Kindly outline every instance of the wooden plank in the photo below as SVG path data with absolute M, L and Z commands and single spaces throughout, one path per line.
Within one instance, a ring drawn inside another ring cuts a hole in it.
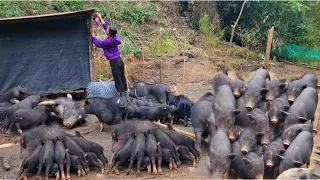
M 90 68 L 90 78 L 91 82 L 94 82 L 95 80 L 95 76 L 94 63 L 93 50 L 93 46 L 92 37 L 90 33 L 90 31 L 93 27 L 93 14 L 90 14 L 89 17 L 89 27 L 88 27 L 89 29 L 88 34 L 89 32 L 88 38 L 89 36 L 89 52 Z
M 174 130 L 178 133 L 183 135 L 188 136 L 192 138 L 196 138 L 196 136 L 192 133 L 187 132 L 173 127 Z M 167 128 L 167 126 L 159 122 L 153 122 L 154 124 L 163 128 Z
M 268 37 L 266 49 L 265 61 L 264 66 L 265 69 L 270 69 L 270 58 L 271 48 L 273 36 L 274 28 L 274 26 L 272 26 L 268 32 Z

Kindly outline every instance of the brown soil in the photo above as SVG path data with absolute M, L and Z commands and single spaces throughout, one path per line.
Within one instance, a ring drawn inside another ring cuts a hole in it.
M 72 179 L 92 179 L 109 178 L 116 179 L 151 178 L 171 179 L 176 178 L 208 178 L 207 165 L 208 167 L 207 144 L 203 142 L 202 149 L 202 158 L 195 168 L 191 165 L 184 164 L 178 169 L 170 171 L 166 165 L 163 169 L 165 175 L 151 175 L 143 172 L 141 176 L 137 176 L 135 173 L 128 176 L 125 175 L 124 168 L 120 171 L 120 175 L 111 174 L 105 175 L 100 174 L 98 169 L 91 170 L 89 174 L 85 177 L 78 178 L 75 173 L 72 173 Z M 186 65 L 185 94 L 195 101 L 203 94 L 211 89 L 211 85 L 210 81 L 216 72 L 216 64 L 212 61 L 195 58 L 186 63 Z M 80 131 L 87 139 L 101 144 L 104 148 L 106 154 L 109 154 L 111 146 L 111 136 L 110 132 L 112 127 L 107 126 L 103 132 L 99 132 L 99 124 L 95 116 L 90 115 L 88 118 L 88 123 L 84 126 L 75 128 L 71 130 L 63 128 L 56 124 L 50 125 L 57 128 L 61 128 L 67 132 L 73 134 L 75 130 Z M 0 167 L 0 178 L 16 178 L 17 167 L 19 162 L 20 148 L 18 144 L 19 140 L 19 136 L 15 134 L 8 135 L 0 134 L 0 144 L 13 143 L 13 146 L 4 148 L 0 148 L 0 156 L 8 158 L 11 168 L 9 171 L 5 171 Z M 320 78 L 320 72 L 310 69 L 283 63 L 285 64 L 280 67 L 275 67 L 270 70 L 272 78 L 290 78 L 294 75 L 303 73 L 312 72 L 316 73 Z M 181 79 L 182 65 L 173 63 L 171 67 L 167 66 L 163 69 L 163 82 L 176 85 L 180 90 L 181 86 Z M 151 79 L 157 76 L 157 72 L 147 69 L 146 70 L 146 78 Z M 185 128 L 179 125 L 174 125 L 178 128 L 191 132 L 194 132 L 191 126 Z M 245 80 L 248 80 L 252 72 L 247 71 L 242 73 Z M 312 160 L 311 167 L 318 169 L 320 172 L 320 166 L 316 162 Z M 314 139 L 315 147 L 319 146 L 319 134 Z M 233 70 L 229 72 L 231 77 L 235 78 L 236 74 Z M 320 118 L 319 105 L 316 115 L 316 119 Z M 314 153 L 312 159 L 316 158 L 319 159 L 319 156 Z

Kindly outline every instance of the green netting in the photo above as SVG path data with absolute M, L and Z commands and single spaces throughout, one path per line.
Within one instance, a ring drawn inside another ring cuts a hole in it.
M 285 44 L 284 45 L 275 47 L 272 52 L 273 54 L 273 55 L 286 59 L 290 60 L 309 61 L 313 60 L 320 61 L 320 50 L 316 49 L 309 48 L 292 44 L 287 44 L 289 43 Z

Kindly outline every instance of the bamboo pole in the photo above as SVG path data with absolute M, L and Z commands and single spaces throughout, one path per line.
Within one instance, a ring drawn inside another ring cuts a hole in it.
M 186 53 L 186 38 L 185 36 L 184 42 L 184 46 L 183 61 L 183 67 L 182 80 L 182 84 L 181 93 L 184 94 L 184 90 L 185 78 L 185 67 Z
M 244 1 L 241 8 L 240 12 L 237 19 L 235 23 L 232 27 L 232 31 L 229 44 L 231 45 L 233 40 L 234 32 L 240 18 L 242 14 L 244 7 L 244 6 L 246 2 L 246 0 L 244 0 Z
M 142 57 L 142 63 L 141 61 L 142 65 L 141 63 L 142 69 L 142 81 L 144 81 L 144 49 L 143 45 L 141 45 Z
M 108 62 L 106 61 L 105 65 L 106 63 L 106 79 L 109 79 L 108 72 L 109 72 L 108 67 L 109 69 L 108 64 Z
M 162 59 L 160 59 L 160 84 L 162 81 Z
M 270 68 L 269 64 L 270 60 L 270 55 L 272 42 L 274 29 L 274 26 L 272 26 L 268 32 L 268 38 L 266 48 L 266 53 L 264 67 L 265 69 L 269 69 Z
M 181 130 L 173 127 L 174 131 L 175 131 L 180 134 L 191 137 L 192 138 L 196 138 L 196 136 L 192 133 Z M 167 128 L 167 126 L 166 125 L 159 122 L 153 122 L 154 124 L 158 126 L 163 128 Z

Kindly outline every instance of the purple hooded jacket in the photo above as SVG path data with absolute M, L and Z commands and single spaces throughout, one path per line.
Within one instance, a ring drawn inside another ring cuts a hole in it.
M 104 54 L 108 60 L 112 60 L 116 59 L 120 57 L 120 52 L 118 46 L 119 45 L 122 43 L 119 37 L 118 36 L 112 37 L 110 37 L 110 36 L 103 40 L 99 40 L 95 37 L 92 37 L 92 40 L 96 47 L 103 48 Z M 106 31 L 107 30 L 109 26 L 107 25 L 109 24 L 105 23 L 104 22 L 103 27 Z

